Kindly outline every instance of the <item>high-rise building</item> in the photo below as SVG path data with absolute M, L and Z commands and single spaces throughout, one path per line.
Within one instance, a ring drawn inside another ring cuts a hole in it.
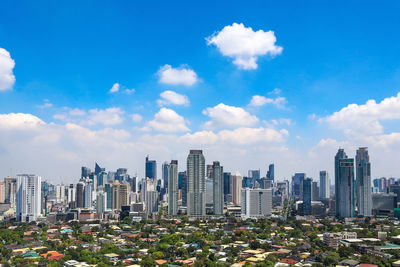
M 271 215 L 272 205 L 272 189 L 254 189 L 246 188 L 241 190 L 241 205 L 242 209 L 241 213 L 243 218 L 251 218 L 266 217 Z
M 231 173 L 229 172 L 225 172 L 223 173 L 224 177 L 224 201 L 227 202 L 231 202 L 232 200 L 232 180 Z
M 101 214 L 105 213 L 104 212 L 107 208 L 107 193 L 102 189 L 104 189 L 102 185 L 99 189 L 98 193 L 97 191 L 96 206 L 96 211 Z
M 92 180 L 89 179 L 85 184 L 84 191 L 84 207 L 87 208 L 92 208 L 93 204 L 93 184 Z
M 65 201 L 65 186 L 63 185 L 56 185 L 56 198 L 57 202 L 64 203 Z
M 36 221 L 41 214 L 41 177 L 36 175 L 28 174 L 17 175 L 16 184 L 17 191 L 16 198 L 16 221 L 29 222 Z
M 84 206 L 84 190 L 85 184 L 83 182 L 79 182 L 76 186 L 76 207 L 79 208 L 83 208 Z
M 312 201 L 318 201 L 319 199 L 319 198 L 320 192 L 319 194 L 320 189 L 317 182 L 316 181 L 314 182 L 313 180 L 312 185 Z
M 218 161 L 214 161 L 213 164 L 213 198 L 214 210 L 214 214 L 218 215 L 222 215 L 223 214 L 224 206 L 224 183 L 223 168 Z
M 119 197 L 119 199 L 120 207 L 125 206 L 126 206 L 130 205 L 129 198 L 129 194 L 130 190 L 129 188 L 129 184 L 125 183 L 124 184 L 120 184 Z
M 98 175 L 102 172 L 105 172 L 105 168 L 101 168 L 96 162 L 95 165 L 95 172 L 94 170 L 95 175 L 99 176 Z
M 91 172 L 90 168 L 86 167 L 82 166 L 84 167 L 81 167 L 81 179 L 84 179 L 88 177 L 91 173 Z
M 16 178 L 9 177 L 5 177 L 7 178 L 4 178 L 5 188 L 5 203 L 11 204 L 11 207 L 15 207 L 16 203 L 16 195 L 17 189 L 16 182 Z
M 169 176 L 168 178 L 169 172 L 169 166 L 168 162 L 164 162 L 162 165 L 162 174 L 163 188 L 167 189 L 168 188 L 168 184 Z
M 292 195 L 293 197 L 298 199 L 302 199 L 303 191 L 303 182 L 306 177 L 306 174 L 304 173 L 295 173 L 294 177 L 293 175 L 292 178 Z
M 112 188 L 112 209 L 115 210 L 119 210 L 121 206 L 120 201 L 120 182 L 117 180 L 113 183 Z
M 202 150 L 191 150 L 187 158 L 187 215 L 206 215 L 205 208 L 206 204 L 205 193 L 205 159 L 203 155 Z
M 154 213 L 157 213 L 158 211 L 158 192 L 153 190 L 154 191 L 146 191 L 145 194 L 146 195 L 145 200 L 146 198 L 145 204 L 145 208 L 147 216 L 149 216 Z
M 242 181 L 242 177 L 239 172 L 237 172 L 231 176 L 232 180 L 232 202 L 236 205 L 241 205 L 241 199 Z
M 356 155 L 356 194 L 357 202 L 356 200 L 357 205 L 358 215 L 368 216 L 372 215 L 372 206 L 371 183 L 371 167 L 368 152 L 368 148 L 362 147 L 357 150 Z
M 5 203 L 5 182 L 0 182 L 0 203 Z
M 67 203 L 71 203 L 71 204 L 73 208 L 76 207 L 76 186 L 75 188 L 74 184 L 70 184 L 67 188 Z
M 171 215 L 177 215 L 178 207 L 178 161 L 176 160 L 172 160 L 168 168 L 169 172 L 167 176 L 169 181 L 167 182 L 168 188 L 168 214 Z
M 103 185 L 107 182 L 107 178 L 108 174 L 104 171 L 101 171 L 101 172 L 97 174 L 97 186 L 105 186 Z
M 311 207 L 312 195 L 312 180 L 311 178 L 307 178 L 303 180 L 303 193 L 302 197 L 303 201 L 303 215 L 311 215 L 312 213 Z
M 261 178 L 260 171 L 261 170 L 249 170 L 248 173 L 248 180 L 250 181 L 244 182 L 243 187 L 249 187 L 251 188 L 255 186 L 258 181 L 259 183 Z M 245 177 L 243 177 L 243 180 L 245 180 Z
M 325 199 L 330 197 L 330 183 L 329 176 L 327 172 L 328 171 L 320 171 L 320 198 L 325 198 Z
M 343 149 L 339 149 L 335 157 L 335 189 L 336 217 L 340 218 L 355 217 L 355 207 L 354 168 L 354 159 L 348 158 L 346 154 Z
M 157 178 L 157 172 L 156 161 L 154 160 L 149 160 L 149 156 L 146 157 L 145 168 L 145 178 L 150 178 L 154 180 L 158 179 Z
M 181 174 L 183 174 L 182 179 L 182 186 L 181 190 L 182 194 L 182 206 L 188 207 L 187 206 L 187 202 L 188 196 L 187 198 L 188 186 L 188 179 L 186 173 L 187 172 L 182 172 L 179 174 L 178 181 L 180 176 L 181 178 Z
M 212 180 L 213 178 L 213 165 L 206 165 L 206 178 L 207 178 Z
M 275 177 L 275 175 L 274 164 L 270 164 L 268 168 L 268 170 L 266 176 L 267 179 L 270 180 L 274 181 Z
M 106 194 L 106 209 L 108 210 L 112 210 L 113 208 L 113 194 L 112 185 L 107 183 L 104 187 L 104 190 Z

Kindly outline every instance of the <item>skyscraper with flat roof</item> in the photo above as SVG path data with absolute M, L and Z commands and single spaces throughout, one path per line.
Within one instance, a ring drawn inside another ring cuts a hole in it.
M 339 149 L 335 157 L 335 186 L 336 218 L 346 218 L 355 216 L 355 198 L 354 175 L 354 159 L 348 158 L 346 154 L 343 149 Z
M 224 204 L 224 181 L 223 168 L 218 161 L 214 161 L 213 164 L 213 196 L 214 214 L 218 215 L 222 215 L 223 214 Z
M 36 175 L 28 174 L 17 175 L 16 184 L 17 189 L 16 198 L 16 221 L 29 222 L 36 221 L 41 214 L 41 177 Z
M 145 178 L 150 178 L 154 180 L 158 179 L 157 178 L 157 172 L 156 161 L 154 160 L 149 160 L 149 156 L 146 157 L 145 168 Z
M 205 193 L 205 159 L 203 155 L 202 150 L 191 150 L 187 158 L 187 215 L 206 215 L 205 208 L 206 204 Z
M 294 177 L 293 175 L 292 178 L 292 195 L 293 197 L 298 199 L 302 199 L 303 193 L 303 182 L 305 178 L 306 180 L 306 174 L 304 173 L 295 173 Z
M 371 165 L 369 159 L 368 148 L 362 147 L 357 150 L 356 155 L 356 191 L 357 205 L 358 215 L 368 216 L 372 215 L 372 205 L 371 182 Z
M 177 215 L 178 207 L 178 161 L 176 160 L 172 160 L 168 168 L 168 190 L 168 214 L 171 215 Z
M 320 198 L 329 198 L 330 196 L 330 185 L 329 176 L 327 172 L 328 171 L 320 171 Z
M 312 195 L 312 180 L 311 178 L 307 178 L 303 180 L 303 215 L 311 215 L 312 213 L 311 207 Z

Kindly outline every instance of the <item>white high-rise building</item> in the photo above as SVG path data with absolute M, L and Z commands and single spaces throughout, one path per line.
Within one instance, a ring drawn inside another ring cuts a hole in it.
M 251 218 L 266 217 L 271 216 L 272 204 L 272 189 L 254 189 L 246 188 L 241 190 L 241 198 L 242 218 Z
M 191 150 L 187 158 L 187 213 L 189 216 L 194 215 L 206 215 L 205 206 L 206 206 L 206 202 L 205 195 L 206 197 L 205 174 L 205 159 L 202 153 L 202 150 Z
M 56 201 L 60 203 L 64 203 L 65 201 L 65 186 L 63 185 L 57 185 L 56 188 Z
M 168 168 L 168 184 L 167 182 L 168 188 L 168 214 L 171 215 L 177 215 L 178 207 L 178 161 L 176 160 L 172 160 Z
M 222 215 L 224 210 L 224 185 L 223 168 L 218 161 L 214 161 L 213 164 L 213 198 L 214 214 L 218 215 Z
M 84 191 L 84 207 L 87 208 L 92 208 L 93 202 L 93 183 L 91 181 L 87 181 L 85 184 Z
M 362 147 L 357 150 L 356 155 L 356 196 L 358 215 L 368 216 L 372 215 L 372 205 L 371 182 L 371 165 L 369 159 L 368 148 Z
M 36 175 L 28 174 L 17 175 L 16 184 L 17 193 L 16 194 L 16 217 L 17 221 L 29 222 L 37 220 L 38 217 L 41 216 L 41 177 Z
M 100 190 L 97 192 L 96 203 L 96 211 L 101 214 L 105 213 L 104 212 L 107 208 L 107 202 L 106 204 L 107 198 L 107 193 L 102 190 Z
M 232 178 L 232 200 L 235 205 L 241 205 L 241 199 L 242 181 L 242 177 L 239 172 L 237 172 L 231 176 Z
M 329 176 L 327 171 L 320 171 L 320 198 L 329 198 L 330 196 L 330 183 Z

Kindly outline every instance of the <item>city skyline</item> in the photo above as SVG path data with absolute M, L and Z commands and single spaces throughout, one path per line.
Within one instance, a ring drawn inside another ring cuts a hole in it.
M 149 155 L 160 164 L 174 160 L 185 163 L 187 150 L 199 148 L 204 151 L 208 163 L 219 160 L 226 170 L 238 171 L 243 175 L 249 170 L 260 170 L 264 175 L 270 162 L 276 163 L 276 179 L 289 179 L 293 173 L 303 172 L 317 180 L 321 169 L 333 174 L 334 167 L 330 159 L 338 147 L 354 152 L 359 147 L 368 147 L 373 168 L 370 178 L 400 176 L 395 160 L 400 146 L 400 72 L 399 37 L 392 32 L 400 26 L 395 2 L 381 4 L 336 2 L 327 6 L 317 1 L 300 4 L 271 3 L 257 2 L 252 5 L 240 4 L 228 8 L 224 3 L 200 4 L 187 3 L 184 9 L 177 3 L 157 3 L 159 12 L 153 9 L 154 3 L 98 3 L 96 11 L 87 3 L 57 5 L 48 1 L 45 10 L 27 1 L 19 5 L 13 1 L 5 1 L 0 12 L 0 163 L 0 177 L 21 173 L 35 173 L 51 181 L 72 181 L 80 174 L 76 166 L 89 165 L 96 161 L 110 169 L 127 168 L 133 173 L 144 173 L 143 155 Z M 370 21 L 380 21 L 371 25 Z

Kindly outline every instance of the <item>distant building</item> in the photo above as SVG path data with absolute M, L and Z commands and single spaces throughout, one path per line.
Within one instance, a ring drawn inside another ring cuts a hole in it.
M 327 172 L 328 171 L 320 171 L 320 198 L 329 198 L 330 196 L 330 185 L 329 176 Z
M 93 204 L 93 182 L 90 180 L 89 180 L 85 183 L 84 188 L 84 208 L 92 208 Z
M 320 188 L 318 187 L 318 183 L 316 181 L 314 182 L 313 180 L 312 185 L 312 201 L 318 201 L 319 199 L 319 198 L 320 192 L 319 194 Z
M 271 215 L 272 205 L 272 189 L 251 189 L 247 188 L 241 190 L 241 210 L 243 218 L 251 218 L 266 217 Z
M 390 194 L 384 193 L 375 193 L 373 194 L 372 195 L 372 214 L 375 215 L 390 215 L 394 214 L 394 209 L 397 208 L 397 195 L 394 193 L 388 193 Z
M 155 160 L 149 160 L 149 156 L 146 157 L 145 168 L 145 178 L 150 178 L 154 180 L 158 179 L 157 178 L 157 169 L 156 165 L 157 165 Z
M 303 191 L 303 182 L 306 177 L 306 174 L 304 173 L 295 173 L 294 177 L 293 175 L 292 178 L 292 196 L 297 199 L 302 199 Z
M 206 204 L 205 193 L 205 159 L 203 155 L 202 150 L 191 150 L 187 158 L 187 213 L 189 216 L 194 215 L 206 215 L 205 208 Z
M 242 182 L 242 178 L 239 172 L 237 172 L 231 176 L 232 180 L 232 202 L 236 205 L 240 205 L 241 203 L 241 198 Z
M 268 168 L 268 170 L 266 176 L 267 179 L 270 180 L 274 181 L 275 177 L 275 173 L 274 164 L 270 164 Z
M 178 161 L 173 159 L 169 165 L 168 171 L 169 169 L 168 180 L 169 180 L 167 184 L 168 184 L 168 214 L 171 215 L 177 215 L 178 209 Z
M 225 202 L 229 202 L 232 201 L 232 180 L 231 173 L 229 172 L 225 172 L 223 173 L 224 179 L 224 200 Z
M 16 198 L 16 221 L 29 222 L 36 221 L 39 216 L 41 216 L 41 177 L 36 175 L 28 174 L 17 175 L 16 184 L 17 191 Z
M 76 186 L 76 207 L 79 208 L 84 208 L 84 190 L 85 184 L 83 182 L 79 182 Z
M 105 213 L 104 212 L 107 208 L 107 193 L 102 190 L 100 190 L 97 192 L 96 203 L 96 211 L 101 214 Z
M 213 164 L 213 198 L 214 210 L 214 214 L 218 215 L 222 215 L 224 210 L 224 183 L 223 168 L 218 161 L 214 161 Z
M 343 149 L 339 149 L 335 157 L 335 184 L 336 218 L 343 218 L 354 217 L 355 215 L 354 176 L 354 159 L 348 158 L 346 154 Z
M 371 165 L 369 160 L 368 149 L 364 147 L 358 149 L 356 153 L 356 190 L 358 216 L 359 215 L 367 216 L 372 215 L 372 207 L 371 184 Z
M 312 202 L 312 180 L 311 178 L 307 178 L 303 180 L 303 215 L 311 215 L 312 213 L 311 200 Z

